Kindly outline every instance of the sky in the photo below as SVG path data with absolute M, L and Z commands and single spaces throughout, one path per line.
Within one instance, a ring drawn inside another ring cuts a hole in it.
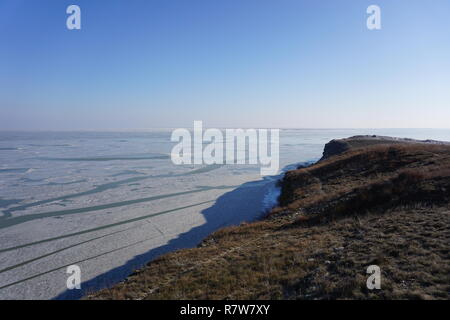
M 206 127 L 236 128 L 450 128 L 450 1 L 444 0 L 209 0 L 0 0 L 0 130 L 131 130 L 153 128 L 192 127 L 194 120 L 202 120 Z M 68 30 L 66 8 L 73 3 L 81 8 L 81 30 Z M 369 30 L 366 25 L 368 6 L 374 4 L 381 8 L 381 30 Z

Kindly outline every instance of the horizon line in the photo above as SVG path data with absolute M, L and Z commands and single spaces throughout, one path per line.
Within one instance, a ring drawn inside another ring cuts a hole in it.
M 230 127 L 216 126 L 218 127 L 203 127 L 204 130 L 212 128 L 223 129 L 268 129 L 291 130 L 450 130 L 450 128 L 440 127 L 263 127 L 265 126 L 257 127 L 246 127 L 242 126 Z M 138 128 L 128 128 L 122 129 L 116 128 L 78 129 L 0 129 L 0 133 L 13 132 L 145 132 L 159 130 L 172 130 L 182 128 L 192 128 L 190 127 L 183 127 L 179 126 L 177 127 L 160 127 Z

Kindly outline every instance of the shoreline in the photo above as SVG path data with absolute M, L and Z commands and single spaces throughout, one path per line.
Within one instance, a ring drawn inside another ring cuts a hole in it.
M 95 293 L 83 298 L 92 299 L 175 299 L 181 287 L 189 289 L 178 297 L 184 299 L 258 299 L 275 298 L 279 293 L 277 278 L 284 276 L 277 267 L 278 255 L 287 257 L 295 253 L 305 258 L 298 261 L 300 269 L 293 269 L 291 277 L 300 272 L 305 277 L 312 266 L 329 269 L 336 263 L 343 263 L 333 260 L 344 258 L 338 254 L 342 250 L 353 256 L 365 256 L 369 252 L 359 249 L 360 241 L 363 248 L 368 248 L 364 238 L 348 242 L 341 242 L 356 215 L 357 219 L 376 219 L 385 228 L 385 219 L 392 219 L 406 238 L 415 233 L 402 217 L 406 213 L 419 222 L 427 207 L 412 206 L 409 213 L 403 212 L 392 192 L 385 198 L 383 188 L 391 188 L 381 180 L 377 180 L 381 174 L 392 180 L 391 184 L 401 184 L 401 189 L 395 189 L 403 204 L 409 201 L 425 203 L 433 200 L 434 206 L 431 212 L 437 221 L 445 225 L 449 217 L 448 204 L 446 187 L 440 187 L 431 193 L 428 184 L 446 185 L 450 179 L 441 179 L 434 173 L 411 173 L 402 169 L 422 162 L 420 154 L 427 151 L 427 157 L 436 157 L 447 162 L 436 164 L 432 161 L 424 162 L 421 167 L 440 168 L 450 163 L 450 148 L 448 143 L 398 142 L 391 141 L 379 143 L 380 137 L 366 137 L 347 138 L 351 148 L 325 157 L 310 166 L 290 171 L 283 175 L 282 190 L 279 207 L 274 209 L 264 219 L 218 230 L 206 237 L 198 248 L 177 251 L 161 256 L 113 287 Z M 306 293 L 296 298 L 320 297 L 342 298 L 349 294 L 353 297 L 367 298 L 374 297 L 364 290 L 357 292 L 358 285 L 350 291 L 334 292 L 327 288 L 330 284 L 322 279 L 319 292 Z M 260 287 L 261 268 L 271 268 L 271 289 L 264 294 Z M 352 166 L 362 166 L 360 170 L 349 175 L 345 170 L 336 176 L 333 172 L 335 164 L 348 162 Z M 412 297 L 412 289 L 382 294 L 385 298 L 400 297 Z M 234 275 L 235 269 L 241 269 L 239 279 L 247 284 L 236 287 L 231 293 L 226 288 L 237 280 Z M 362 282 L 358 275 L 354 280 L 336 277 L 337 285 Z M 340 187 L 334 183 L 329 184 L 324 180 L 323 174 L 330 175 L 328 179 L 349 180 Z M 374 178 L 358 180 L 365 175 L 366 166 L 382 165 L 374 171 L 368 171 Z M 316 252 L 329 252 L 324 265 L 317 261 Z M 301 251 L 286 246 L 290 238 L 303 244 L 296 245 Z M 321 177 L 321 183 L 308 177 L 307 172 L 317 172 Z M 171 277 L 171 285 L 161 283 L 159 277 L 166 274 Z M 332 150 L 336 141 L 332 140 L 324 149 L 324 155 Z M 403 256 L 389 258 L 389 263 L 403 263 Z M 420 295 L 429 296 L 434 294 L 422 288 Z M 403 184 L 402 179 L 415 179 L 415 183 Z M 435 263 L 447 264 L 446 258 L 442 256 Z M 301 292 L 315 291 L 304 284 Z M 395 165 L 399 169 L 384 172 L 390 165 Z M 369 225 L 367 238 L 375 232 Z M 395 243 L 399 241 L 395 233 L 390 236 Z M 373 189 L 367 194 L 362 193 L 367 186 Z M 360 210 L 374 212 L 359 216 Z M 371 161 L 361 161 L 360 157 L 371 157 Z M 363 270 L 347 270 L 359 275 Z M 402 153 L 407 153 L 407 161 L 400 157 Z M 448 248 L 448 243 L 440 241 L 440 245 Z M 268 265 L 260 259 L 273 260 Z M 180 261 L 181 265 L 175 266 L 172 261 Z M 443 175 L 450 174 L 450 170 L 442 171 Z M 322 188 L 330 189 L 322 194 Z M 378 218 L 379 212 L 387 212 Z M 427 254 L 433 254 L 428 247 Z M 267 250 L 259 251 L 262 246 Z M 360 186 L 355 189 L 351 185 Z M 342 192 L 349 195 L 341 196 Z M 438 289 L 440 295 L 444 293 Z
M 200 214 L 206 218 L 206 222 L 187 230 L 168 240 L 166 244 L 149 250 L 140 256 L 132 258 L 137 262 L 132 262 L 128 261 L 127 264 L 103 273 L 96 277 L 82 283 L 82 291 L 74 290 L 67 290 L 54 297 L 53 300 L 70 299 L 78 299 L 83 297 L 85 293 L 100 290 L 123 281 L 136 270 L 158 259 L 162 256 L 181 250 L 195 249 L 202 245 L 203 240 L 215 232 L 225 227 L 236 226 L 247 223 L 252 223 L 263 219 L 267 213 L 263 203 L 266 196 L 272 191 L 272 187 L 277 183 L 278 179 L 271 176 L 260 180 L 245 182 L 236 188 L 221 195 L 210 204 L 200 211 Z M 102 285 L 106 278 L 110 285 Z M 242 216 L 241 208 L 249 208 L 243 210 L 246 214 Z M 229 212 L 236 212 L 230 215 Z

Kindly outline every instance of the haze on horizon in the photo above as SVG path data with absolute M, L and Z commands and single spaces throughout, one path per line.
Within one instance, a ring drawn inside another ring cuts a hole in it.
M 296 0 L 169 0 L 161 1 L 89 0 L 51 1 L 2 0 L 0 7 L 0 130 L 116 130 L 173 127 L 192 127 L 193 120 L 202 120 L 207 127 L 336 128 L 450 128 L 450 1 L 403 0 L 399 1 L 379 0 L 304 1 Z M 367 7 L 373 4 L 380 5 L 382 12 L 382 30 L 371 31 L 366 28 Z M 81 7 L 82 30 L 67 30 L 66 25 L 66 8 L 73 3 Z

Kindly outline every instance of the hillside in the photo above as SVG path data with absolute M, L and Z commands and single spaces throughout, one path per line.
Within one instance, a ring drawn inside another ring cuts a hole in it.
M 450 293 L 450 146 L 429 141 L 425 142 L 378 137 L 355 137 L 330 142 L 325 149 L 322 160 L 309 167 L 287 172 L 281 182 L 280 206 L 274 209 L 264 220 L 220 230 L 206 238 L 198 248 L 182 250 L 160 257 L 115 286 L 89 295 L 86 299 L 449 299 Z M 368 291 L 366 268 L 374 263 L 381 268 L 381 290 Z

